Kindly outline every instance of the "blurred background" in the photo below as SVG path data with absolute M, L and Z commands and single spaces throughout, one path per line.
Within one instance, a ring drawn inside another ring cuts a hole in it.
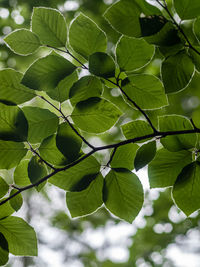
M 105 208 L 101 208 L 95 213 L 87 217 L 71 220 L 65 204 L 65 192 L 48 184 L 39 194 L 34 190 L 25 193 L 23 208 L 16 216 L 22 216 L 35 228 L 39 241 L 39 254 L 38 258 L 24 257 L 10 257 L 9 263 L 5 266 L 20 267 L 42 266 L 53 267 L 116 267 L 149 267 L 153 266 L 176 267 L 200 267 L 200 215 L 196 212 L 188 219 L 175 207 L 171 198 L 170 189 L 165 190 L 150 190 L 149 187 L 146 168 L 137 173 L 145 189 L 145 201 L 143 209 L 132 224 L 128 224 L 112 216 Z M 108 35 L 110 53 L 112 54 L 114 44 L 119 39 L 119 35 L 107 23 L 102 16 L 108 6 L 117 1 L 111 0 L 28 0 L 0 0 L 0 69 L 11 68 L 24 72 L 34 59 L 46 52 L 43 47 L 33 55 L 24 57 L 16 55 L 5 46 L 3 38 L 12 31 L 18 28 L 30 28 L 30 19 L 33 6 L 45 6 L 59 9 L 65 16 L 68 24 L 80 11 L 92 18 Z M 200 73 L 195 73 L 191 83 L 185 90 L 169 96 L 169 106 L 155 111 L 149 111 L 149 115 L 153 121 L 158 114 L 173 113 L 191 116 L 194 110 L 198 110 L 200 105 L 200 92 L 198 88 L 200 83 Z M 160 63 L 163 57 L 157 48 L 152 62 L 140 71 L 153 74 L 159 77 Z M 102 143 L 113 142 L 121 138 L 117 126 L 110 132 L 99 136 L 93 141 Z M 103 95 L 117 104 L 121 103 L 121 98 L 117 90 L 111 88 Z M 126 105 L 121 107 L 131 120 L 139 116 L 138 112 L 132 110 Z M 12 171 L 2 171 L 1 175 L 9 180 L 12 175 Z M 191 32 L 191 24 L 183 25 L 187 31 Z M 102 157 L 100 153 L 99 157 L 100 161 Z M 168 1 L 169 6 L 172 1 Z

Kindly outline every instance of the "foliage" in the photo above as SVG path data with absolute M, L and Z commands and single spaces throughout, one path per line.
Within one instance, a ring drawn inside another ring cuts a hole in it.
M 200 208 L 198 187 L 200 170 L 199 151 L 199 109 L 194 110 L 189 118 L 168 112 L 168 109 L 173 103 L 169 100 L 189 88 L 195 78 L 199 76 L 200 37 L 199 26 L 200 6 L 198 1 L 193 1 L 188 9 L 188 0 L 175 1 L 172 9 L 165 0 L 155 0 L 155 7 L 144 0 L 120 0 L 109 7 L 103 16 L 120 36 L 119 40 L 110 48 L 108 41 L 110 37 L 93 20 L 83 13 L 78 14 L 68 27 L 64 16 L 56 9 L 35 6 L 31 19 L 31 29 L 19 29 L 8 34 L 4 40 L 8 47 L 17 54 L 25 56 L 34 53 L 41 47 L 46 48 L 45 56 L 36 59 L 23 74 L 13 69 L 4 69 L 0 71 L 0 169 L 14 169 L 13 183 L 9 185 L 3 176 L 0 181 L 0 265 L 6 264 L 9 252 L 15 255 L 37 255 L 36 235 L 33 229 L 22 219 L 11 215 L 21 207 L 23 201 L 21 193 L 32 188 L 39 190 L 48 182 L 66 191 L 66 202 L 72 218 L 83 216 L 94 212 L 103 205 L 114 215 L 131 223 L 143 207 L 144 195 L 140 180 L 133 171 L 135 166 L 136 171 L 148 165 L 148 170 L 150 186 L 154 188 L 171 186 L 173 199 L 177 206 L 188 216 Z M 158 58 L 162 59 L 160 71 L 157 77 L 148 71 L 148 65 Z M 97 146 L 91 137 L 96 138 L 106 135 L 104 145 Z M 192 34 L 188 35 L 188 29 L 184 29 L 184 20 L 192 20 Z M 115 140 L 113 131 L 121 132 L 121 139 Z M 118 98 L 109 93 L 117 90 L 121 94 Z M 178 15 L 183 22 L 177 22 L 174 15 Z M 100 152 L 104 152 L 104 158 L 99 157 Z M 47 108 L 42 107 L 41 103 L 45 103 Z M 131 114 L 135 114 L 135 120 Z

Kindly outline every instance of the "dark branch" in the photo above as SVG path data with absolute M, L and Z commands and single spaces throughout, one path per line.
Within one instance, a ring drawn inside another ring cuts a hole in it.
M 37 186 L 46 181 L 51 177 L 58 173 L 62 171 L 64 171 L 76 165 L 84 160 L 98 151 L 115 148 L 115 152 L 118 147 L 131 143 L 133 143 L 148 139 L 149 138 L 153 138 L 158 137 L 162 138 L 167 136 L 180 135 L 185 134 L 200 133 L 200 128 L 195 128 L 197 129 L 185 130 L 176 131 L 158 132 L 154 133 L 142 136 L 141 136 L 126 140 L 113 144 L 97 147 L 92 150 L 88 153 L 86 154 L 82 157 L 66 166 L 62 168 L 55 169 L 52 173 L 44 177 L 35 183 L 21 188 L 17 188 L 18 190 L 17 192 L 0 202 L 0 206 L 7 202 L 14 197 L 22 192 Z

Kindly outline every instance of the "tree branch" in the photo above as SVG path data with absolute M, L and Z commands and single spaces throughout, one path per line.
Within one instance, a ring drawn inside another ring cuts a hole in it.
M 175 25 L 184 38 L 187 43 L 188 43 L 188 47 L 190 48 L 199 55 L 200 55 L 200 52 L 194 47 L 185 33 L 181 27 L 176 21 L 170 12 L 168 8 L 167 4 L 165 0 L 162 2 L 165 4 L 163 4 L 158 0 L 155 1 L 167 12 L 167 13 L 171 19 L 173 24 Z
M 200 133 L 200 129 L 198 128 L 194 128 L 196 129 L 186 130 L 174 131 L 158 132 L 137 137 L 130 139 L 125 140 L 120 142 L 108 145 L 97 147 L 92 150 L 88 153 L 86 154 L 82 157 L 66 166 L 62 168 L 58 168 L 56 169 L 50 174 L 44 177 L 35 183 L 21 188 L 17 188 L 18 191 L 12 195 L 0 202 L 0 206 L 4 204 L 14 197 L 22 192 L 37 186 L 52 177 L 56 174 L 63 171 L 67 170 L 81 162 L 98 151 L 115 148 L 115 152 L 118 147 L 131 143 L 135 143 L 150 138 L 160 137 L 161 138 L 168 136 L 179 135 L 185 134 Z

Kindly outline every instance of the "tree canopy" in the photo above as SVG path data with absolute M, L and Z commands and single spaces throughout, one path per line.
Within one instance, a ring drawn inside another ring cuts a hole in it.
M 19 28 L 5 36 L 4 41 L 11 51 L 23 57 L 35 53 L 35 59 L 23 73 L 13 68 L 0 69 L 0 169 L 13 170 L 11 182 L 0 176 L 0 265 L 6 265 L 9 254 L 22 256 L 37 256 L 37 240 L 35 230 L 20 217 L 12 216 L 23 204 L 23 192 L 33 188 L 40 192 L 48 183 L 66 191 L 66 203 L 72 219 L 93 213 L 103 205 L 112 214 L 123 220 L 132 223 L 142 208 L 144 201 L 144 191 L 136 171 L 148 166 L 149 183 L 151 188 L 171 188 L 172 199 L 179 209 L 188 216 L 200 208 L 200 162 L 199 158 L 200 148 L 199 136 L 200 131 L 199 86 L 200 74 L 200 5 L 200 1 L 176 0 L 172 1 L 158 0 L 148 2 L 144 0 L 119 0 L 108 7 L 102 16 L 103 23 L 98 24 L 87 14 L 80 12 L 69 22 L 59 10 L 43 6 L 33 7 L 30 28 Z M 190 103 L 182 101 L 186 97 L 191 96 Z

